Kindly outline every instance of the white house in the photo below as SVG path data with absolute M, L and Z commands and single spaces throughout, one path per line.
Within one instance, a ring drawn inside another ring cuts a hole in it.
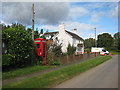
M 83 54 L 84 52 L 84 40 L 78 35 L 77 34 L 77 29 L 74 29 L 74 33 L 70 32 L 66 30 L 65 29 L 65 24 L 64 23 L 60 25 L 59 26 L 59 31 L 55 32 L 48 32 L 44 33 L 44 36 L 47 37 L 45 38 L 49 40 L 49 39 L 53 40 L 53 42 L 57 39 L 59 42 L 59 44 L 62 43 L 62 52 L 67 52 L 67 48 L 70 43 L 71 45 L 72 47 L 72 45 L 76 47 L 76 53 L 79 54 Z

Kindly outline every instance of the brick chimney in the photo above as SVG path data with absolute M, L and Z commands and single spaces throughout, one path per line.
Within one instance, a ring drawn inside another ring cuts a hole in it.
M 74 29 L 74 34 L 77 34 L 77 29 Z

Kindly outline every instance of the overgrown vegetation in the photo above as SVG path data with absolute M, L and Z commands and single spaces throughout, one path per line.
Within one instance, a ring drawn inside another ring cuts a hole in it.
M 66 67 L 63 68 L 55 71 L 50 72 L 46 74 L 34 77 L 28 78 L 25 79 L 14 83 L 11 83 L 7 85 L 3 86 L 3 88 L 49 88 L 53 87 L 58 84 L 79 74 L 96 66 L 112 58 L 109 56 L 102 56 L 104 57 L 99 57 L 89 60 L 85 62 L 83 62 L 79 64 L 74 65 Z
M 69 43 L 67 49 L 67 54 L 70 55 L 75 54 L 76 48 L 76 46 L 75 48 L 72 44 L 72 47 Z
M 3 68 L 8 66 L 15 67 L 23 67 L 27 64 L 31 64 L 33 63 L 32 59 L 34 47 L 35 45 L 30 34 L 25 30 L 25 26 L 24 26 L 20 24 L 14 24 L 9 28 L 4 28 L 2 32 L 2 39 L 5 44 L 6 44 L 7 48 L 6 47 L 7 51 L 7 55 L 3 55 Z M 7 60 L 6 58 L 7 56 Z
M 41 58 L 38 58 L 37 54 L 35 50 L 36 50 L 36 47 L 34 41 L 32 39 L 32 30 L 31 28 L 27 28 L 21 24 L 16 23 L 9 26 L 10 25 L 6 26 L 3 26 L 2 24 L 2 36 L 3 48 L 3 52 L 4 54 L 2 56 L 3 59 L 2 60 L 3 71 L 6 70 L 10 70 L 14 68 L 19 68 L 33 65 L 37 64 L 41 64 L 39 63 L 38 63 L 40 59 Z M 38 38 L 41 36 L 39 35 L 43 33 L 43 30 L 41 30 L 40 34 L 37 29 L 36 30 L 35 32 L 34 30 L 34 38 Z
M 50 65 L 60 65 L 60 59 L 59 58 L 61 57 L 62 53 L 61 47 L 62 48 L 61 44 L 57 44 L 56 42 L 53 42 L 51 45 L 47 44 L 47 63 Z

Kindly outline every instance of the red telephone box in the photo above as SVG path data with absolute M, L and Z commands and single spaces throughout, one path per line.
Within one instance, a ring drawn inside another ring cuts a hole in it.
M 45 66 L 47 63 L 47 50 L 46 39 L 42 38 L 38 38 L 34 40 L 37 46 L 37 50 L 36 48 L 37 54 L 39 56 L 41 56 L 42 60 L 44 63 Z

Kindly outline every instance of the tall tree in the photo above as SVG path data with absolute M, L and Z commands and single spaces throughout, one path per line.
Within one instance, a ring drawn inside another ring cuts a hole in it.
M 4 59 L 3 62 L 3 63 L 9 61 L 11 66 L 13 67 L 17 66 L 15 67 L 22 67 L 28 64 L 31 64 L 32 63 L 32 59 L 31 59 L 33 54 L 32 53 L 34 49 L 34 41 L 32 40 L 32 36 L 30 35 L 31 34 L 26 31 L 28 30 L 25 30 L 25 26 L 24 26 L 20 24 L 14 24 L 9 28 L 7 28 L 3 30 L 2 35 L 2 40 L 6 42 L 4 43 L 8 46 L 7 47 L 8 54 L 10 58 L 8 60 Z
M 91 38 L 87 39 L 85 39 L 84 44 L 85 44 L 85 48 L 90 48 L 95 46 L 95 39 Z
M 35 32 L 34 30 L 34 39 L 39 38 L 40 35 L 38 31 L 38 29 L 37 27 Z
M 76 50 L 76 46 L 75 48 L 72 44 L 72 47 L 69 43 L 67 49 L 67 54 L 70 55 L 74 54 Z
M 102 33 L 104 34 L 99 34 L 98 37 L 97 43 L 99 47 L 105 47 L 106 49 L 110 49 L 112 46 L 114 42 L 114 40 L 112 36 L 110 35 L 112 34 L 106 33 Z
M 43 34 L 43 30 L 42 28 L 40 34 Z
M 119 50 L 120 50 L 120 32 L 118 32 L 114 34 L 114 47 Z

